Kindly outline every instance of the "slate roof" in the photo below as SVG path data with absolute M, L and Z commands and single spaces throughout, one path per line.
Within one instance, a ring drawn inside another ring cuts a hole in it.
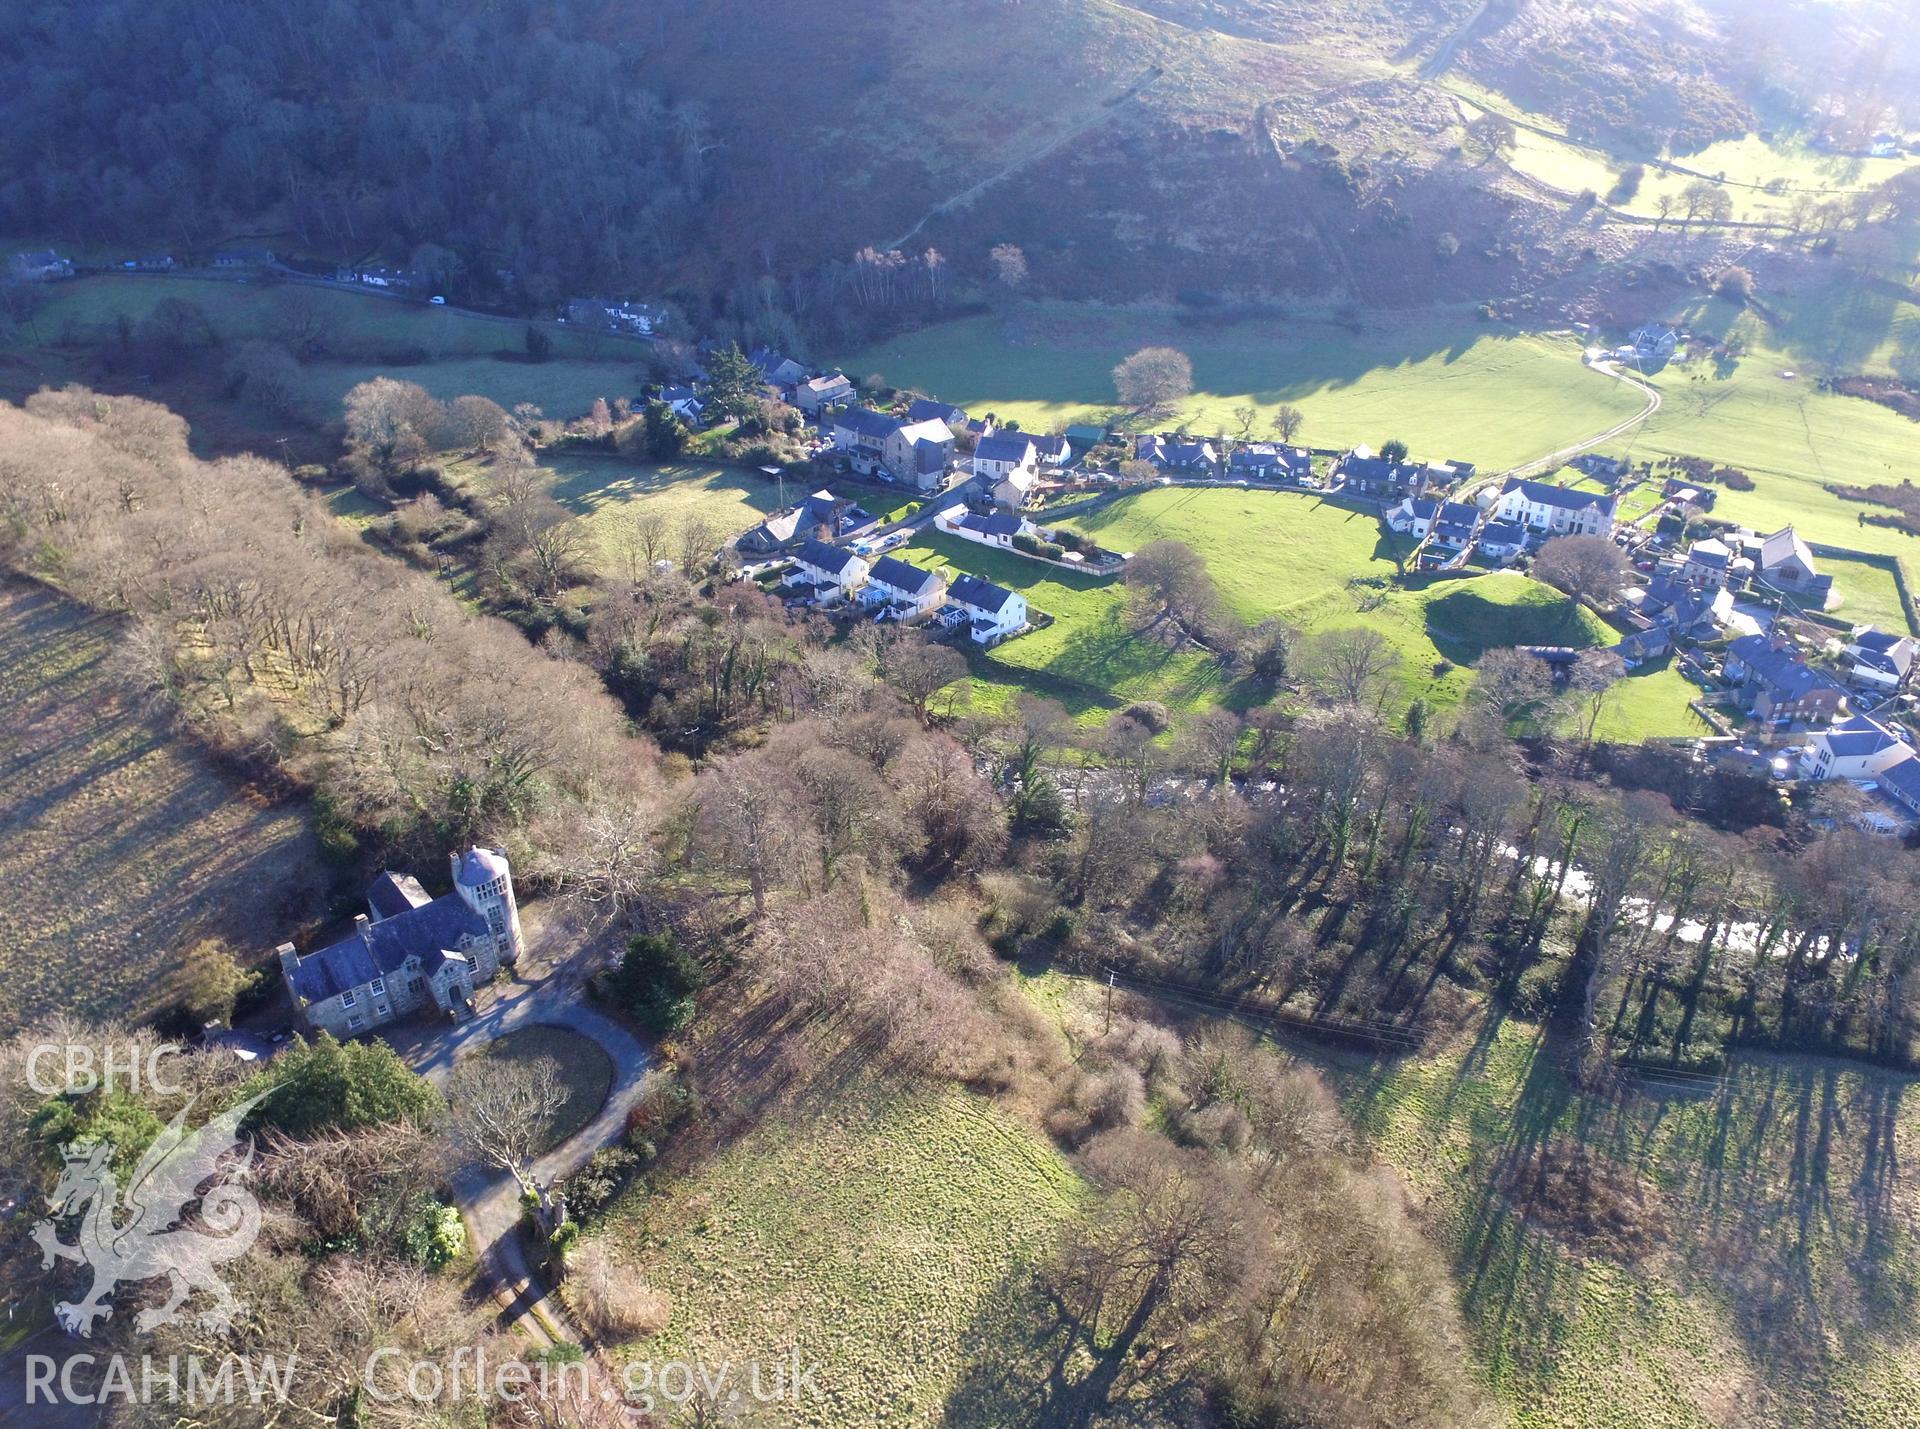
M 1876 776 L 1881 787 L 1906 808 L 1920 814 L 1920 758 L 1909 758 L 1898 762 Z
M 1170 444 L 1165 448 L 1165 459 L 1168 464 L 1178 466 L 1214 463 L 1215 454 L 1210 442 L 1197 442 L 1178 442 Z
M 382 919 L 390 918 L 432 901 L 418 881 L 412 875 L 396 875 L 389 871 L 383 871 L 368 888 L 367 900 L 372 910 Z
M 1836 758 L 1869 757 L 1895 745 L 1905 745 L 1890 730 L 1866 715 L 1857 714 L 1824 732 L 1824 739 Z
M 944 472 L 948 464 L 949 454 L 949 444 L 933 439 L 923 438 L 916 441 L 914 449 L 916 472 L 922 475 L 938 474 Z
M 1706 538 L 1693 543 L 1688 552 L 1688 562 L 1714 569 L 1724 569 L 1731 561 L 1731 552 L 1725 544 L 1714 538 Z
M 962 574 L 951 583 L 949 593 L 951 599 L 961 604 L 998 615 L 1014 597 L 1013 592 L 971 574 Z
M 954 524 L 964 529 L 994 536 L 1017 534 L 1022 528 L 1022 517 L 1002 511 L 988 514 L 969 513 Z
M 495 879 L 508 877 L 509 871 L 507 862 L 498 852 L 474 845 L 460 855 L 453 868 L 455 882 L 461 886 L 477 887 Z
M 397 973 L 411 956 L 431 966 L 441 951 L 449 951 L 464 937 L 488 936 L 487 922 L 454 893 L 380 921 L 360 926 L 348 938 L 301 958 L 290 980 L 297 994 L 308 1001 L 321 1001 L 376 978 Z
M 1788 526 L 1779 531 L 1759 538 L 1759 564 L 1763 572 L 1783 563 L 1795 557 L 1810 575 L 1818 572 L 1811 551 L 1792 527 Z
M 802 546 L 796 556 L 798 562 L 838 578 L 843 576 L 857 559 L 851 552 L 829 545 L 816 539 L 808 539 Z
M 915 595 L 922 595 L 939 584 L 940 578 L 937 573 L 919 568 L 890 554 L 875 562 L 870 572 L 872 581 Z
M 1510 521 L 1490 521 L 1482 528 L 1480 541 L 1483 546 L 1492 545 L 1517 547 L 1523 545 L 1527 537 L 1526 529 L 1518 523 Z
M 1517 478 L 1509 479 L 1502 491 L 1502 496 L 1518 491 L 1531 503 L 1572 511 L 1578 511 L 1596 507 L 1611 518 L 1616 506 L 1615 498 L 1597 493 L 1577 491 L 1569 488 Z
M 975 458 L 979 461 L 1024 463 L 1035 450 L 1031 440 L 1025 433 L 1000 433 L 982 438 L 976 447 Z
M 1883 655 L 1891 654 L 1897 646 L 1901 646 L 1911 638 L 1866 626 L 1853 635 L 1851 643 L 1860 650 Z
M 1066 437 L 1058 435 L 1027 433 L 1021 433 L 1033 444 L 1038 455 L 1044 459 L 1063 458 L 1070 455 L 1070 444 Z
M 849 430 L 860 436 L 883 440 L 901 425 L 897 418 L 862 407 L 851 407 L 837 414 L 834 420 L 836 428 Z
M 1638 661 L 1654 658 L 1667 652 L 1671 647 L 1671 636 L 1667 628 L 1656 626 L 1647 630 L 1634 632 L 1622 638 L 1613 648 L 1622 658 Z
M 1451 541 L 1464 542 L 1472 538 L 1480 517 L 1479 508 L 1470 503 L 1450 502 L 1442 506 L 1434 520 L 1434 532 L 1439 538 Z
M 906 420 L 911 423 L 932 420 L 941 422 L 950 426 L 965 425 L 967 421 L 967 413 L 955 405 L 928 398 L 917 398 L 910 403 L 906 415 Z
M 1729 656 L 1737 660 L 1748 671 L 1748 679 L 1765 684 L 1778 696 L 1788 700 L 1797 699 L 1816 689 L 1826 687 L 1838 688 L 1827 678 L 1808 667 L 1794 652 L 1774 647 L 1764 635 L 1747 635 L 1734 640 L 1727 648 Z

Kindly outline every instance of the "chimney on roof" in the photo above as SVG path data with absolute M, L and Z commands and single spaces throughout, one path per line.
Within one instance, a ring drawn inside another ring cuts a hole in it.
M 371 923 L 367 914 L 355 914 L 354 919 L 354 925 L 356 933 L 365 944 L 371 945 Z

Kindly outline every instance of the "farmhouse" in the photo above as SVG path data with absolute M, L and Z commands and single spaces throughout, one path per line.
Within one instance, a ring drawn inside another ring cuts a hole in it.
M 1018 432 L 1000 432 L 980 439 L 972 456 L 973 475 L 985 484 L 999 483 L 1016 472 L 1024 472 L 1030 479 L 1034 477 L 1038 454 L 1033 442 L 1026 434 Z
M 935 490 L 944 484 L 946 474 L 953 460 L 955 440 L 953 433 L 942 421 L 930 420 L 900 423 L 890 432 L 883 443 L 882 462 L 888 473 L 896 480 L 910 484 L 923 491 Z
M 830 436 L 834 446 L 847 457 L 856 471 L 869 474 L 878 468 L 888 439 L 901 425 L 896 418 L 864 407 L 851 406 L 835 414 Z
M 1896 765 L 1915 759 L 1913 749 L 1887 726 L 1864 715 L 1857 715 L 1811 735 L 1800 762 L 1801 777 L 1816 780 L 1846 779 L 1855 781 L 1875 778 Z
M 1756 719 L 1776 723 L 1799 722 L 1809 724 L 1830 720 L 1845 708 L 1845 692 L 1837 683 L 1808 667 L 1795 652 L 1763 635 L 1746 635 L 1732 641 L 1727 648 L 1725 674 L 1743 698 L 1750 714 Z
M 882 557 L 873 564 L 868 583 L 859 593 L 863 604 L 885 606 L 893 619 L 906 620 L 924 616 L 942 603 L 947 589 L 945 580 L 937 573 L 923 569 L 891 555 Z
M 949 590 L 949 598 L 967 613 L 971 640 L 978 644 L 991 645 L 1021 630 L 1027 623 L 1028 609 L 1024 596 L 970 574 L 963 574 L 953 581 Z
M 830 372 L 801 381 L 794 386 L 792 400 L 794 406 L 805 413 L 815 413 L 835 403 L 850 400 L 855 390 L 849 379 L 839 372 Z
M 1629 335 L 1629 341 L 1640 358 L 1670 359 L 1677 349 L 1679 340 L 1677 332 L 1669 325 L 1657 322 L 1648 322 L 1634 329 Z
M 475 986 L 491 980 L 502 965 L 512 966 L 522 950 L 522 934 L 508 861 L 502 852 L 476 846 L 450 855 L 454 892 L 431 900 L 415 879 L 384 872 L 367 890 L 369 913 L 355 916 L 353 933 L 336 943 L 301 957 L 289 942 L 277 948 L 282 975 L 298 1015 L 307 1028 L 345 1038 L 430 1007 L 458 1018 L 471 1011 Z
M 1654 579 L 1643 591 L 1636 592 L 1639 612 L 1677 636 L 1711 640 L 1719 627 L 1726 625 L 1733 612 L 1733 596 L 1725 587 L 1696 588 L 1665 574 Z
M 1058 467 L 1067 464 L 1072 458 L 1071 444 L 1066 436 L 1031 433 L 1021 433 L 1032 443 L 1035 450 L 1036 461 L 1040 464 Z
M 875 523 L 876 518 L 862 507 L 823 489 L 813 493 L 796 506 L 774 516 L 739 537 L 735 545 L 749 552 L 769 553 L 811 537 L 823 536 L 828 539 L 853 535 Z
M 1494 520 L 1511 521 L 1548 536 L 1577 535 L 1611 536 L 1617 505 L 1616 498 L 1518 478 L 1508 480 L 1490 510 Z
M 1386 500 L 1421 494 L 1427 484 L 1428 470 L 1425 465 L 1404 461 L 1393 461 L 1375 455 L 1365 448 L 1356 448 L 1339 459 L 1334 471 L 1341 484 L 1351 493 Z
M 847 597 L 864 585 L 869 576 L 869 564 L 849 551 L 809 538 L 795 555 L 795 568 L 783 579 L 783 585 L 794 589 L 795 594 L 816 604 L 829 604 Z
M 664 386 L 657 397 L 677 416 L 689 424 L 698 424 L 704 411 L 704 403 L 692 386 L 683 384 Z
M 1233 476 L 1261 480 L 1288 480 L 1302 482 L 1312 476 L 1311 456 L 1305 449 L 1280 446 L 1272 444 L 1254 443 L 1237 446 L 1229 460 L 1229 471 Z

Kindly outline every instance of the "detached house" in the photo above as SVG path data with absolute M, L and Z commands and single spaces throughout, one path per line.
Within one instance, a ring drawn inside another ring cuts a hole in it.
M 1473 545 L 1478 531 L 1482 515 L 1479 507 L 1467 502 L 1448 502 L 1440 506 L 1433 519 L 1430 541 L 1432 545 L 1456 552 L 1466 551 Z
M 1845 692 L 1838 684 L 1807 666 L 1794 651 L 1759 634 L 1737 638 L 1728 645 L 1724 673 L 1745 699 L 1750 714 L 1757 719 L 1774 723 L 1824 723 L 1845 709 Z
M 1920 643 L 1910 636 L 1898 636 L 1866 626 L 1854 629 L 1847 650 L 1854 660 L 1849 679 L 1855 686 L 1883 694 L 1897 693 L 1909 682 L 1920 648 Z
M 1502 520 L 1488 520 L 1482 525 L 1477 545 L 1482 559 L 1505 563 L 1524 552 L 1528 538 L 1526 528 L 1518 523 Z
M 922 569 L 891 555 L 882 557 L 873 564 L 868 582 L 859 593 L 863 604 L 886 606 L 893 620 L 910 620 L 926 615 L 943 603 L 947 588 L 945 580 L 937 573 Z
M 888 440 L 902 425 L 896 418 L 864 407 L 851 406 L 834 415 L 831 436 L 833 446 L 847 457 L 854 470 L 871 475 L 880 468 Z
M 910 402 L 906 414 L 907 422 L 939 421 L 956 431 L 966 429 L 968 422 L 967 412 L 952 404 L 928 398 L 917 398 Z
M 1024 596 L 970 574 L 963 574 L 954 580 L 949 589 L 949 599 L 967 612 L 971 639 L 977 644 L 992 645 L 1023 629 L 1027 623 L 1027 604 Z
M 748 360 L 761 371 L 769 385 L 783 389 L 792 387 L 807 378 L 807 370 L 803 365 L 770 348 L 760 347 L 750 352 Z
M 785 577 L 783 584 L 815 604 L 829 604 L 847 598 L 865 584 L 870 574 L 867 562 L 845 549 L 829 545 L 816 539 L 808 539 L 795 555 L 795 569 Z
M 859 506 L 824 489 L 813 493 L 795 507 L 777 514 L 741 536 L 736 543 L 740 549 L 751 552 L 770 553 L 811 537 L 823 536 L 827 539 L 852 536 L 876 523 L 876 516 Z
M 1748 537 L 1743 541 L 1744 553 L 1752 562 L 1757 577 L 1776 589 L 1794 595 L 1807 604 L 1823 609 L 1833 603 L 1833 581 L 1831 575 L 1819 573 L 1810 548 L 1789 525 L 1769 535 Z
M 9 270 L 14 277 L 23 281 L 50 281 L 73 276 L 74 268 L 70 260 L 50 250 L 16 254 L 10 261 Z
M 1392 531 L 1422 539 L 1426 537 L 1442 504 L 1439 500 L 1421 497 L 1408 497 L 1386 511 L 1383 517 Z
M 1339 459 L 1334 471 L 1341 485 L 1349 492 L 1382 500 L 1393 500 L 1423 493 L 1429 481 L 1429 469 L 1423 464 L 1406 461 L 1392 461 L 1375 455 L 1363 448 L 1357 448 Z
M 941 421 L 931 419 L 917 422 L 898 423 L 883 441 L 882 464 L 893 478 L 923 491 L 932 491 L 942 486 L 954 456 L 955 438 L 951 429 Z
M 1802 778 L 1817 780 L 1847 779 L 1856 781 L 1876 778 L 1894 766 L 1914 759 L 1914 750 L 1887 726 L 1864 715 L 1856 715 L 1810 736 L 1800 764 Z
M 1236 448 L 1229 460 L 1229 473 L 1236 477 L 1271 481 L 1286 480 L 1301 482 L 1312 476 L 1311 455 L 1304 449 L 1260 443 L 1242 445 Z
M 986 484 L 998 483 L 1016 472 L 1024 472 L 1031 479 L 1035 476 L 1038 454 L 1033 442 L 1024 432 L 1002 432 L 980 438 L 972 455 L 972 469 L 974 476 Z
M 1616 497 L 1574 490 L 1549 484 L 1516 478 L 1509 479 L 1491 508 L 1492 519 L 1514 522 L 1549 537 L 1568 535 L 1612 536 L 1617 505 Z
M 1672 636 L 1668 627 L 1656 625 L 1648 629 L 1631 633 L 1620 640 L 1613 648 L 1614 653 L 1620 656 L 1626 669 L 1633 670 L 1650 661 L 1669 654 L 1672 649 Z
M 804 413 L 816 413 L 828 406 L 851 399 L 854 392 L 853 384 L 843 373 L 832 372 L 798 382 L 793 389 L 792 404 Z
M 1664 574 L 1656 578 L 1639 594 L 1638 607 L 1640 613 L 1679 637 L 1711 639 L 1733 614 L 1733 600 L 1731 592 L 1722 587 L 1693 587 Z
M 1683 579 L 1696 586 L 1725 587 L 1732 574 L 1733 556 L 1729 547 L 1718 539 L 1709 537 L 1695 542 L 1689 548 L 1682 571 Z
M 413 877 L 383 873 L 367 890 L 369 913 L 355 916 L 353 932 L 340 941 L 301 957 L 289 942 L 277 948 L 281 972 L 298 1017 L 307 1028 L 346 1038 L 430 1008 L 460 1018 L 472 1010 L 475 987 L 491 980 L 503 965 L 512 966 L 522 950 L 522 934 L 508 861 L 502 852 L 476 846 L 450 856 L 454 891 L 434 900 Z

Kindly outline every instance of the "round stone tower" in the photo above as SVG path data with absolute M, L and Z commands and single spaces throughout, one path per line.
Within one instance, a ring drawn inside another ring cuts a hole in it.
M 497 953 L 503 965 L 516 963 L 522 947 L 522 933 L 508 859 L 501 851 L 475 846 L 462 853 L 450 853 L 454 886 L 461 899 L 471 908 L 485 918 L 494 935 Z

